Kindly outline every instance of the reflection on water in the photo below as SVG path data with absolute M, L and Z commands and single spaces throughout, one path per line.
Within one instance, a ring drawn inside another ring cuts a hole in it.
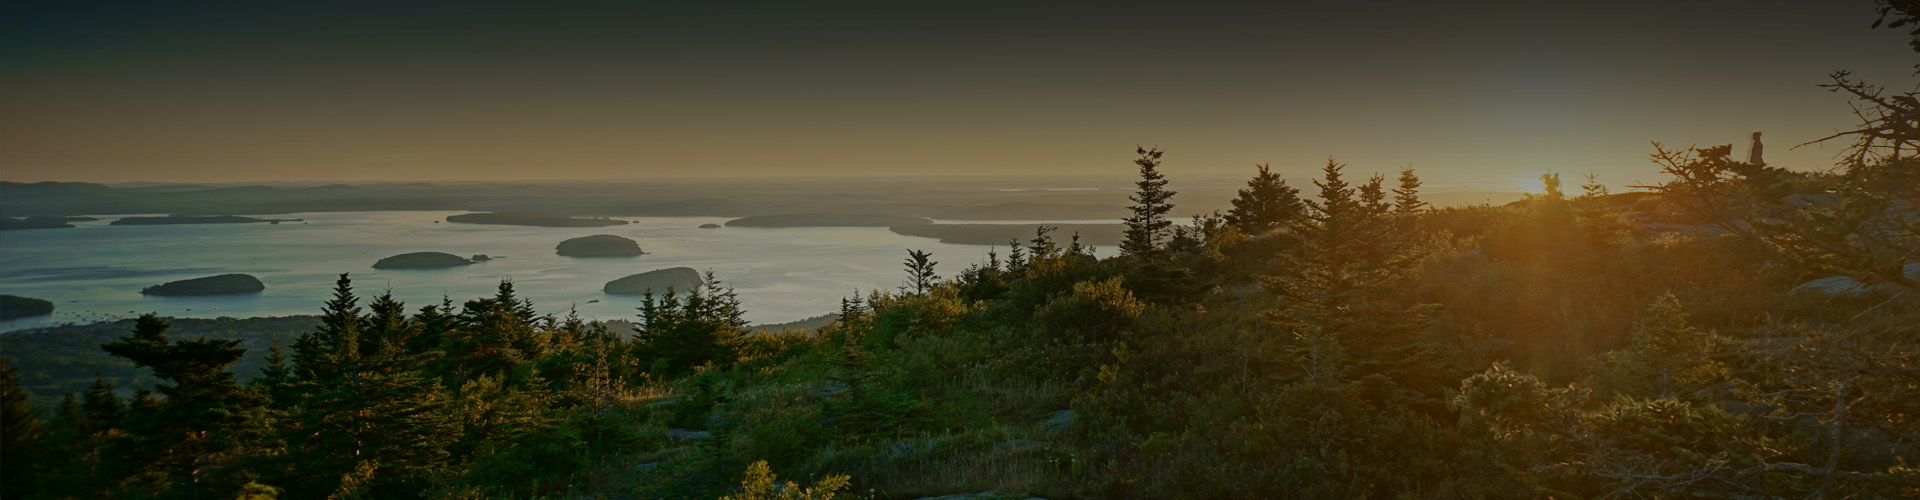
M 942 244 L 934 240 L 893 234 L 884 228 L 697 228 L 703 223 L 722 223 L 727 219 L 706 217 L 628 218 L 634 224 L 599 228 L 553 228 L 437 223 L 455 212 L 292 213 L 305 223 L 138 226 L 107 226 L 114 217 L 75 223 L 76 228 L 0 232 L 0 293 L 53 300 L 56 315 L 0 322 L 0 330 L 117 318 L 151 312 L 177 317 L 268 316 L 317 313 L 339 273 L 350 271 L 363 298 L 389 288 L 412 308 L 439 303 L 444 295 L 459 301 L 491 294 L 498 281 L 511 278 L 521 296 L 533 299 L 542 312 L 563 313 L 573 304 L 584 318 L 631 318 L 638 299 L 601 293 L 603 283 L 637 272 L 680 266 L 712 271 L 738 291 L 753 323 L 783 322 L 835 311 L 839 299 L 856 289 L 895 288 L 902 283 L 901 263 L 908 248 L 932 251 L 943 276 L 952 276 L 968 265 L 985 260 L 986 246 Z M 224 273 L 248 273 L 265 281 L 268 290 L 254 295 L 202 297 L 145 297 L 138 291 L 158 283 Z M 555 255 L 554 246 L 563 239 L 594 234 L 612 234 L 635 239 L 648 254 L 633 258 L 572 258 Z M 496 259 L 464 267 L 438 270 L 374 270 L 369 266 L 382 257 L 417 251 L 439 251 L 464 256 L 484 253 Z

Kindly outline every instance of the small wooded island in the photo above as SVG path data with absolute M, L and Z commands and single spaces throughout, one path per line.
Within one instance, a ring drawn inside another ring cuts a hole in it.
M 5 217 L 0 217 L 0 230 L 42 229 L 55 228 L 70 228 L 75 227 L 68 222 L 98 220 L 90 217 L 31 216 L 23 218 Z
M 572 257 L 625 257 L 636 256 L 644 254 L 637 242 L 631 239 L 614 235 L 593 235 L 565 240 L 557 245 L 556 250 L 557 255 Z
M 47 300 L 13 295 L 0 295 L 0 320 L 7 320 L 19 318 L 51 314 L 54 309 L 53 303 Z
M 254 293 L 264 290 L 264 284 L 252 275 L 234 273 L 176 281 L 145 288 L 140 293 L 147 295 L 174 296 L 220 295 Z
M 728 221 L 725 225 L 729 227 L 783 228 L 798 227 L 885 227 L 905 225 L 932 224 L 932 220 L 920 217 L 879 214 L 812 213 L 808 214 L 790 214 L 751 216 Z
M 889 227 L 890 231 L 902 235 L 932 238 L 937 238 L 943 243 L 985 245 L 1003 245 L 1011 240 L 1024 242 L 1035 237 L 1039 224 L 914 224 Z M 1124 239 L 1124 224 L 1046 224 L 1054 229 L 1051 236 L 1064 241 L 1078 235 L 1083 245 L 1116 246 Z
M 703 284 L 702 275 L 694 269 L 686 267 L 673 267 L 632 275 L 605 283 L 603 289 L 605 293 L 617 295 L 643 295 L 650 290 L 656 294 L 664 294 L 670 289 L 683 292 L 695 289 Z
M 455 267 L 473 264 L 474 261 L 451 254 L 442 252 L 414 252 L 384 258 L 376 262 L 372 267 L 376 269 L 427 269 Z
M 603 218 L 577 218 L 563 215 L 499 212 L 501 213 L 474 213 L 449 216 L 446 221 L 455 223 L 528 226 L 543 227 L 602 227 L 628 224 L 628 221 Z
M 141 217 L 124 217 L 110 223 L 110 225 L 168 225 L 191 224 L 277 223 L 282 222 L 297 222 L 301 219 L 271 219 L 237 216 L 192 216 L 171 215 L 167 216 Z

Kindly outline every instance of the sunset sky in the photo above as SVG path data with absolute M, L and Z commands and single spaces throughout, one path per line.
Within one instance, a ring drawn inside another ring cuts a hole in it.
M 6 2 L 0 16 L 0 179 L 15 181 L 163 182 L 642 179 L 654 177 L 1017 174 L 1128 175 L 1135 144 L 1165 148 L 1168 175 L 1250 175 L 1254 163 L 1269 162 L 1288 176 L 1304 175 L 1331 155 L 1364 170 L 1389 170 L 1410 162 L 1435 182 L 1513 189 L 1541 171 L 1596 172 L 1614 186 L 1660 180 L 1646 160 L 1651 140 L 1679 146 L 1733 143 L 1744 156 L 1748 133 L 1765 131 L 1770 163 L 1799 168 L 1829 168 L 1840 146 L 1788 148 L 1854 124 L 1844 99 L 1814 87 L 1839 68 L 1895 89 L 1913 88 L 1915 57 L 1902 30 L 1872 29 L 1872 0 L 1540 2 L 1270 2 L 1259 8 L 1222 4 L 1097 2 L 1036 8 L 1032 2 L 622 2 L 441 2 L 435 7 L 346 2 L 78 2 Z

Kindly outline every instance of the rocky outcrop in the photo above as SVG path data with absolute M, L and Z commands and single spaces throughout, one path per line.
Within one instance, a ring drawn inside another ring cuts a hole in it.
M 685 267 L 675 267 L 636 274 L 608 282 L 602 287 L 605 293 L 619 295 L 642 295 L 647 293 L 664 294 L 669 290 L 686 291 L 692 290 L 704 284 L 699 271 Z
M 264 283 L 251 275 L 235 273 L 176 281 L 145 288 L 140 293 L 147 295 L 172 296 L 221 295 L 256 293 L 264 290 Z
M 594 235 L 564 240 L 556 246 L 556 253 L 563 256 L 574 257 L 625 257 L 636 256 L 644 254 L 640 246 L 634 240 L 614 235 Z
M 966 494 L 954 494 L 932 497 L 922 497 L 915 500 L 1046 500 L 1039 497 L 1030 497 L 1022 495 L 1005 495 L 989 492 Z
M 666 431 L 667 436 L 677 441 L 692 441 L 710 438 L 713 434 L 708 431 L 699 431 L 677 428 L 671 428 Z
M 1793 288 L 1794 293 L 1814 293 L 1830 295 L 1844 295 L 1849 296 L 1873 293 L 1896 293 L 1902 289 L 1899 285 L 1884 283 L 1869 285 L 1851 277 L 1843 276 L 1834 276 L 1807 281 Z M 1904 273 L 1909 280 L 1920 281 L 1920 263 L 1910 263 L 1903 267 Z
M 1697 225 L 1662 223 L 1643 223 L 1642 228 L 1651 232 L 1672 234 L 1685 237 L 1700 238 L 1711 238 L 1731 234 L 1727 230 L 1716 225 Z
M 372 267 L 376 269 L 428 269 L 454 267 L 472 264 L 473 261 L 452 254 L 440 252 L 415 252 L 393 256 L 379 260 Z
M 1069 434 L 1073 432 L 1074 419 L 1077 414 L 1073 409 L 1057 411 L 1053 413 L 1046 419 L 1039 422 L 1037 426 L 1051 434 L 1060 435 Z

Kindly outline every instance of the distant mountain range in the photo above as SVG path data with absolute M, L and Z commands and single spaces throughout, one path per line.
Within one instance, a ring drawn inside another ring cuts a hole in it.
M 0 182 L 0 217 L 140 214 L 209 215 L 260 215 L 315 212 L 407 210 L 456 210 L 598 217 L 679 216 L 736 217 L 809 213 L 882 214 L 949 221 L 972 220 L 1074 221 L 1114 220 L 1126 216 L 1132 187 L 1127 179 L 935 178 L 891 178 L 869 179 L 804 178 L 800 179 L 671 179 L 648 181 L 537 184 L 395 183 L 352 185 L 215 185 L 136 183 L 113 185 L 77 182 Z M 1176 215 L 1224 210 L 1240 184 L 1235 182 L 1177 183 Z M 1520 198 L 1520 193 L 1455 191 L 1429 194 L 1424 197 L 1438 205 L 1486 202 L 1501 203 Z M 1073 189 L 1017 189 L 1029 185 L 1067 186 Z

